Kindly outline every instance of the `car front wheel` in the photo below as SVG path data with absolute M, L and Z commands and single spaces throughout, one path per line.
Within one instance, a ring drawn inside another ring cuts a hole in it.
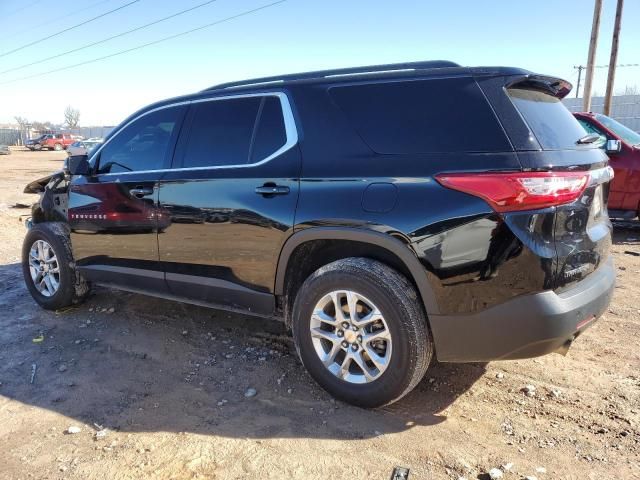
M 49 310 L 54 310 L 82 302 L 89 293 L 90 286 L 80 275 L 76 270 L 71 251 L 67 228 L 64 224 L 56 222 L 35 224 L 28 232 L 23 243 L 22 258 L 22 266 L 24 279 L 28 290 L 36 302 L 42 307 Z
M 372 408 L 395 402 L 413 389 L 425 374 L 433 353 L 433 344 L 428 330 L 426 317 L 415 288 L 405 277 L 385 264 L 367 258 L 348 258 L 333 262 L 319 269 L 306 280 L 296 297 L 293 312 L 293 334 L 299 356 L 311 375 L 321 386 L 335 397 L 357 406 Z

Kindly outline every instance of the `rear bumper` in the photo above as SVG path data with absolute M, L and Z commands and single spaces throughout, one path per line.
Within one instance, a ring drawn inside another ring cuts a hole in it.
M 566 350 L 572 341 L 606 311 L 611 300 L 615 284 L 615 269 L 611 258 L 575 287 L 560 294 L 550 291 L 518 297 L 478 313 L 466 315 L 430 315 L 430 321 L 438 360 L 442 362 L 483 362 L 502 359 L 517 359 L 534 357 L 557 351 Z

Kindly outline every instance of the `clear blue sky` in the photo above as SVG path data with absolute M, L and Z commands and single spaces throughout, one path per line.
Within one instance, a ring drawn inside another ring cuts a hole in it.
M 449 59 L 464 65 L 510 65 L 559 76 L 576 83 L 577 73 L 572 66 L 585 63 L 593 11 L 593 0 L 538 0 L 534 2 L 519 0 L 405 0 L 291 0 L 249 15 L 170 41 L 88 65 L 32 79 L 5 82 L 109 54 L 234 15 L 268 3 L 274 0 L 221 0 L 164 23 L 70 55 L 10 73 L 0 74 L 0 122 L 11 122 L 16 114 L 35 120 L 61 122 L 66 104 L 81 110 L 81 125 L 115 124 L 141 106 L 159 99 L 195 91 L 223 81 L 316 69 L 430 59 Z M 0 0 L 0 72 L 122 32 L 205 1 L 141 0 L 113 14 L 10 55 L 4 53 L 132 1 L 125 0 Z M 626 0 L 618 63 L 640 63 L 640 0 Z M 616 0 L 605 0 L 597 64 L 608 64 Z M 640 67 L 618 68 L 616 90 L 640 84 Z M 596 70 L 595 92 L 605 93 L 606 69 Z

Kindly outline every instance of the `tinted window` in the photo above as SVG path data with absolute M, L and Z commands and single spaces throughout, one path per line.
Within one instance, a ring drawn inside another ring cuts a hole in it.
M 254 136 L 250 163 L 254 163 L 263 160 L 283 146 L 286 142 L 286 133 L 281 104 L 280 100 L 276 97 L 265 97 L 261 108 L 258 122 Z
M 524 88 L 509 88 L 508 93 L 512 101 L 527 123 L 543 149 L 573 149 L 577 147 L 577 141 L 585 135 L 584 130 L 574 117 L 558 98 L 543 91 Z
M 144 116 L 135 121 L 114 136 L 105 146 L 100 153 L 98 173 L 108 173 L 162 169 L 166 166 L 165 159 L 166 159 L 174 130 L 180 119 L 182 107 L 173 107 L 160 110 Z
M 339 107 L 344 111 L 364 141 L 377 153 L 419 153 L 509 151 L 509 144 L 491 109 L 474 80 L 469 78 L 451 78 L 427 80 L 359 85 L 331 88 L 330 94 Z
M 248 164 L 250 146 L 260 104 L 263 99 L 259 97 L 202 102 L 193 105 L 193 118 L 184 156 L 183 167 L 194 167 L 235 165 Z

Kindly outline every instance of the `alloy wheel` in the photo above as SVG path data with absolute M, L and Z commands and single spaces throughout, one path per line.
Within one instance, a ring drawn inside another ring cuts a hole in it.
M 29 266 L 31 277 L 35 287 L 39 293 L 46 297 L 51 297 L 58 291 L 60 284 L 60 270 L 57 257 L 53 249 L 50 244 L 43 240 L 36 240 L 32 245 L 29 254 Z
M 374 303 L 362 295 L 348 290 L 331 291 L 319 300 L 313 311 L 310 323 L 310 333 L 315 351 L 325 368 L 337 377 L 349 383 L 360 384 L 373 382 L 383 374 L 389 364 L 392 352 L 392 340 L 390 331 L 384 317 Z

